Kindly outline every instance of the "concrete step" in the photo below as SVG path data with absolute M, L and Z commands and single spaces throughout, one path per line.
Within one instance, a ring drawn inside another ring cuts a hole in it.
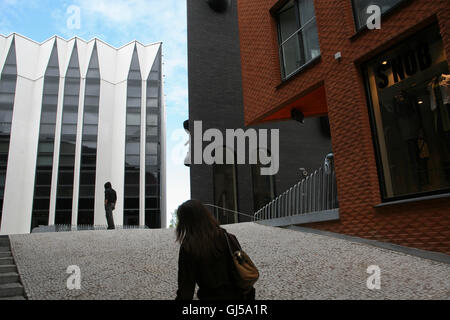
M 18 273 L 14 272 L 9 272 L 11 273 L 1 273 L 0 276 L 0 286 L 1 284 L 16 283 L 16 282 L 18 283 L 20 279 Z
M 9 265 L 14 264 L 14 261 L 12 257 L 7 257 L 5 258 L 0 258 L 0 265 Z
M 0 284 L 0 298 L 5 298 L 9 297 L 22 296 L 24 295 L 24 290 L 23 286 L 19 283 L 12 283 L 8 284 Z
M 0 298 L 0 301 L 5 300 L 26 300 L 25 297 L 21 296 L 16 296 L 12 297 Z
M 5 252 L 0 252 L 0 258 L 11 257 L 12 257 L 12 255 L 11 251 L 3 251 Z
M 0 275 L 4 273 L 6 273 L 17 272 L 17 268 L 16 265 L 12 264 L 8 265 L 0 265 Z

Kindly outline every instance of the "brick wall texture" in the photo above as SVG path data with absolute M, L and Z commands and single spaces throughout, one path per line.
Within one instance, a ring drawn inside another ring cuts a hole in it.
M 450 254 L 450 198 L 444 198 L 378 208 L 373 207 L 381 203 L 380 187 L 377 170 L 366 95 L 361 70 L 362 63 L 434 22 L 439 24 L 448 62 L 450 57 L 450 2 L 446 0 L 409 0 L 382 18 L 381 30 L 366 30 L 356 34 L 351 0 L 314 0 L 322 60 L 280 86 L 281 80 L 276 23 L 269 10 L 278 2 L 274 0 L 247 0 L 238 2 L 238 12 L 242 73 L 245 125 L 255 124 L 268 115 L 282 107 L 289 101 L 321 83 L 325 86 L 335 160 L 341 220 L 305 225 L 310 227 L 335 232 Z M 336 61 L 334 56 L 339 50 L 342 54 L 341 62 Z

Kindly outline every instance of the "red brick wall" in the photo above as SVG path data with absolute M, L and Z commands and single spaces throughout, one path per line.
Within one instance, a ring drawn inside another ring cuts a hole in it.
M 381 202 L 380 190 L 365 92 L 359 64 L 435 21 L 439 23 L 448 62 L 450 57 L 450 2 L 446 0 L 412 0 L 400 7 L 382 20 L 381 30 L 367 30 L 355 36 L 355 30 L 351 0 L 315 0 L 315 6 L 321 53 L 321 61 L 288 81 L 277 89 L 281 82 L 276 25 L 268 10 L 278 1 L 272 0 L 247 0 L 238 2 L 245 123 L 253 124 L 285 105 L 287 101 L 322 81 L 325 85 L 336 169 L 340 208 L 340 221 L 310 224 L 310 227 L 435 251 L 450 253 L 450 199 L 433 200 L 374 209 Z M 333 56 L 339 50 L 342 54 L 342 61 L 336 61 Z

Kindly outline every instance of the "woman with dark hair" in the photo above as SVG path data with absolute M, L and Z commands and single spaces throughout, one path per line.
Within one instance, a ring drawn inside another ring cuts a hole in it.
M 178 268 L 178 281 L 177 300 L 192 300 L 194 293 L 196 283 L 199 287 L 197 294 L 199 300 L 255 300 L 255 288 L 246 293 L 234 285 L 232 273 L 233 263 L 225 236 L 225 230 L 221 228 L 215 218 L 201 202 L 196 200 L 189 200 L 179 206 L 177 213 L 178 221 L 176 231 L 176 238 L 180 245 Z M 240 246 L 235 236 L 228 233 L 231 246 Z

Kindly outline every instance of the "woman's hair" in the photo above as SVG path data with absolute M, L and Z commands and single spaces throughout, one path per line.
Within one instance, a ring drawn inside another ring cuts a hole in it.
M 218 246 L 218 241 L 220 234 L 220 227 L 214 216 L 210 212 L 199 200 L 189 200 L 178 206 L 177 213 L 178 220 L 176 230 L 176 240 L 181 243 L 181 244 L 188 253 L 196 257 L 215 257 L 219 253 Z

